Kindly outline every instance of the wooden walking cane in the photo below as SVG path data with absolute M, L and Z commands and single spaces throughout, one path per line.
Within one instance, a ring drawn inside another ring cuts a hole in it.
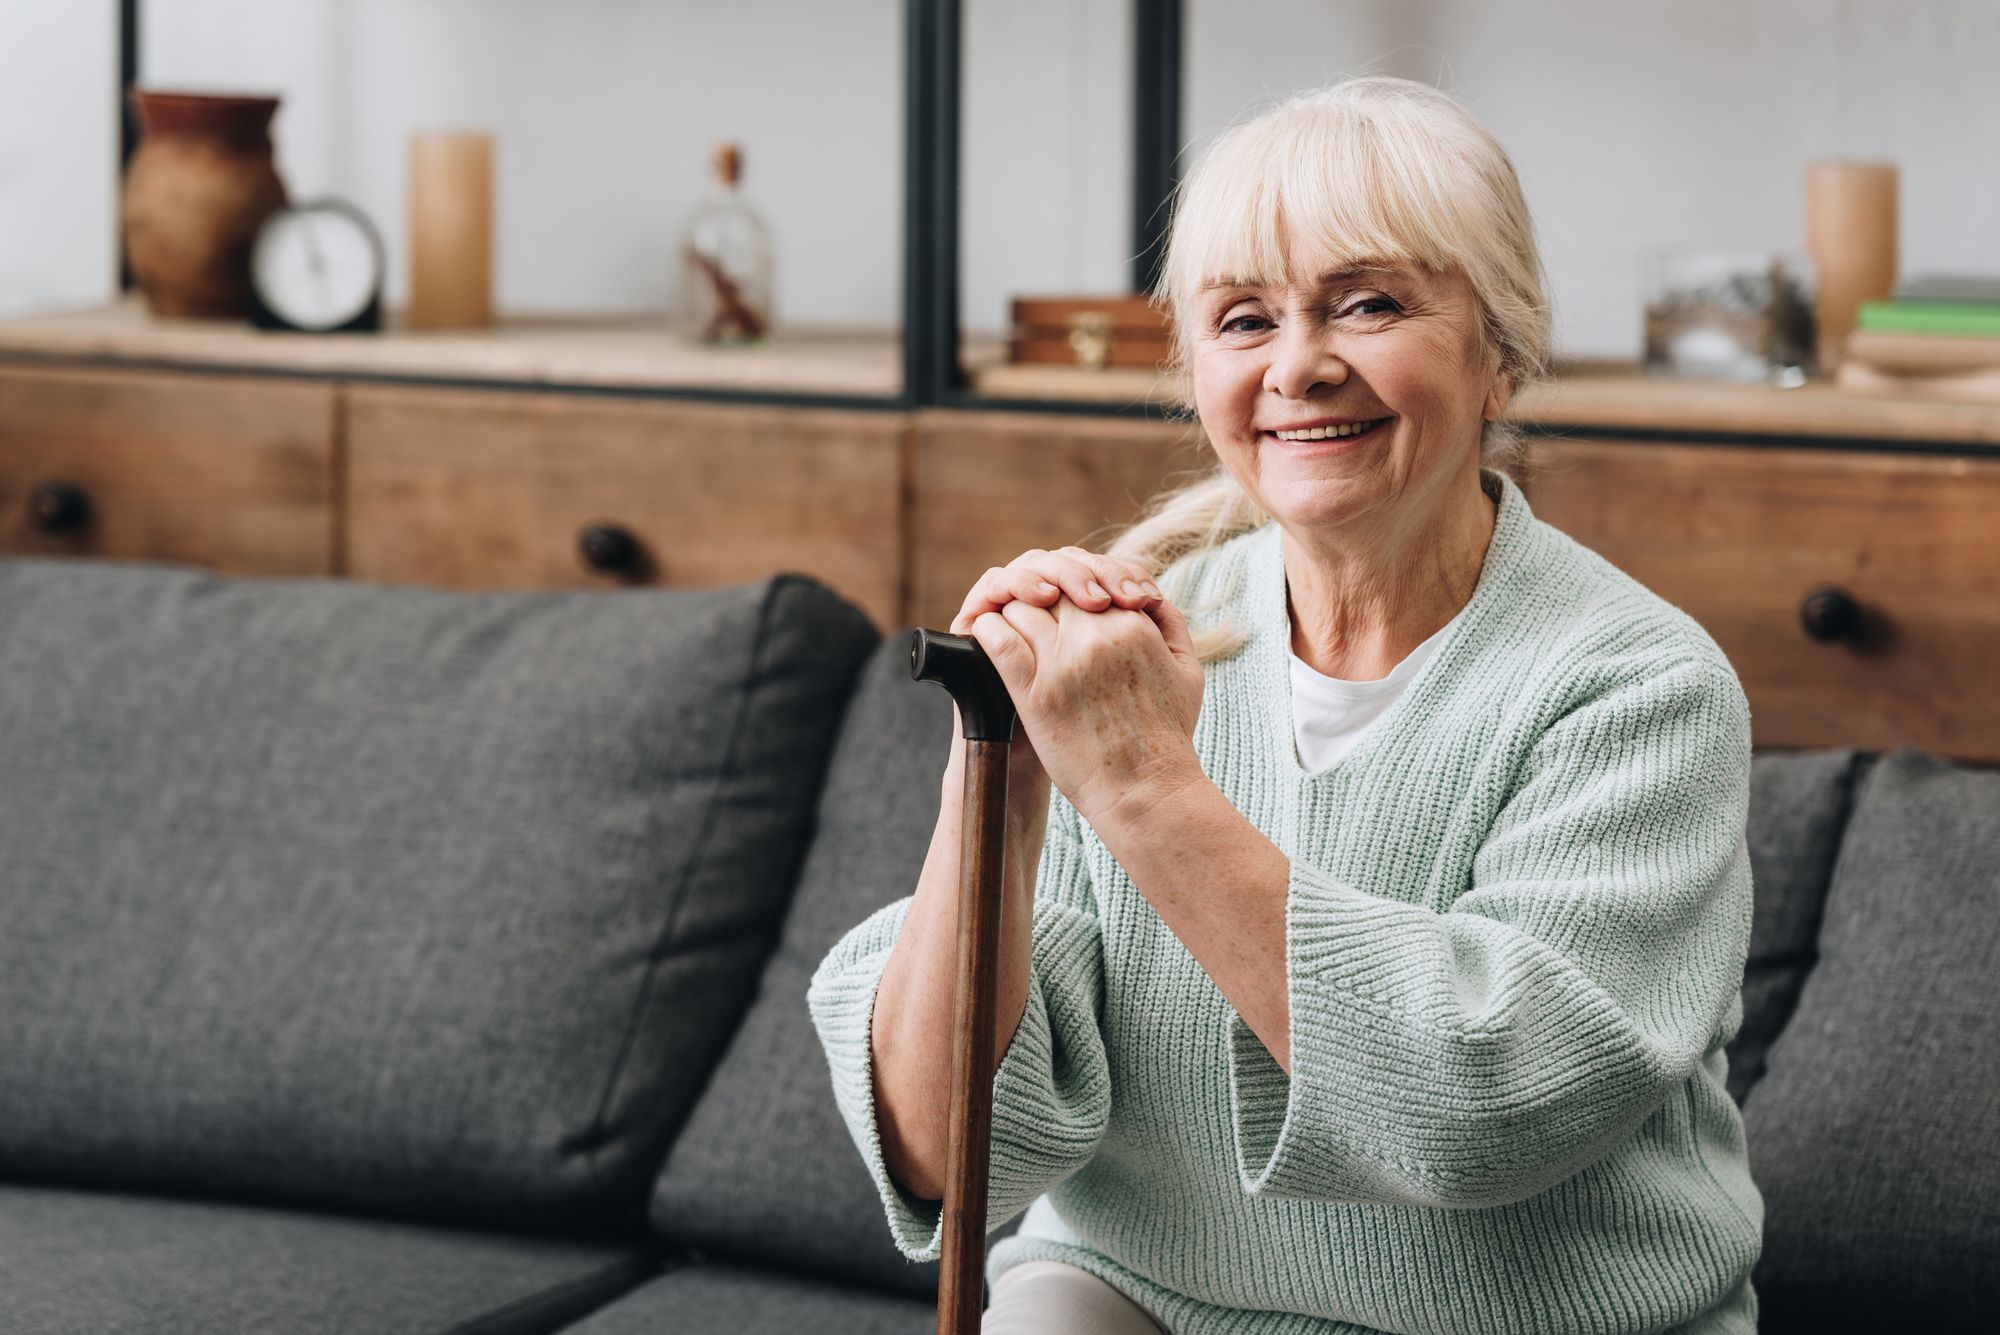
M 951 1088 L 937 1335 L 976 1335 L 981 1323 L 988 1184 L 1009 751 L 1016 720 L 1015 708 L 992 662 L 974 639 L 917 628 L 910 644 L 912 678 L 942 684 L 957 703 L 966 746 Z

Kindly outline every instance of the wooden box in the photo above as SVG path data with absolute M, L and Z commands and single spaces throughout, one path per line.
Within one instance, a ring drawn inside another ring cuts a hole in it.
M 1013 330 L 1009 358 L 1015 364 L 1071 365 L 1093 370 L 1108 367 L 1155 369 L 1171 355 L 1171 318 L 1143 296 L 1017 298 L 1012 305 Z

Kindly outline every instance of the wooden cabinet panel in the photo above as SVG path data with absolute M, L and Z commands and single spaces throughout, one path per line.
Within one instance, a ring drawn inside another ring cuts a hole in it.
M 1757 744 L 1781 747 L 1856 745 L 1878 750 L 1914 745 L 1967 759 L 2000 760 L 2000 460 L 1817 450 L 1576 440 L 1545 442 L 1530 492 L 1538 516 L 1563 529 L 1699 620 L 1731 658 L 1749 695 Z M 1799 607 L 1808 591 L 1827 584 L 1845 590 L 1863 607 L 1862 631 L 1853 643 L 1815 644 L 1800 626 Z
M 901 492 L 908 419 L 900 414 L 710 405 L 576 395 L 353 386 L 346 408 L 349 569 L 356 577 L 467 588 L 616 587 L 620 578 L 594 573 L 579 558 L 579 533 L 590 524 L 615 523 L 637 537 L 645 558 L 638 580 L 685 586 L 749 581 L 781 570 L 813 575 L 856 603 L 885 629 L 899 624 L 901 609 Z
M 1128 522 L 1167 481 L 1213 464 L 1195 424 L 1167 424 L 1009 413 L 934 411 L 920 414 L 917 420 L 911 615 L 922 625 L 947 627 L 972 583 L 990 566 L 1003 565 L 1027 549 L 1072 545 L 1101 546 L 1104 529 Z
M 14 366 L 0 366 L 0 552 L 177 561 L 237 574 L 323 575 L 335 572 L 335 387 L 328 383 L 283 379 Z M 88 498 L 90 519 L 74 532 L 50 534 L 29 523 L 28 496 L 38 484 L 54 481 L 79 486 Z

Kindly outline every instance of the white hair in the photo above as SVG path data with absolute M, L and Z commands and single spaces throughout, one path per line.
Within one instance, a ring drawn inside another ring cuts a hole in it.
M 1549 373 L 1550 307 L 1532 221 L 1513 166 L 1501 145 L 1456 100 L 1428 85 L 1371 75 L 1293 98 L 1219 135 L 1179 190 L 1162 277 L 1153 298 L 1175 316 L 1174 365 L 1186 404 L 1195 298 L 1217 282 L 1263 285 L 1287 280 L 1287 237 L 1294 230 L 1324 253 L 1359 263 L 1415 264 L 1431 271 L 1464 273 L 1481 309 L 1481 334 L 1498 367 L 1517 389 Z M 1160 575 L 1177 561 L 1269 522 L 1227 471 L 1218 469 L 1160 498 L 1111 546 L 1110 553 Z M 1519 439 L 1509 425 L 1489 421 L 1480 440 L 1483 461 L 1509 469 L 1518 463 Z M 1204 661 L 1226 655 L 1241 644 L 1240 635 L 1223 626 L 1196 638 Z

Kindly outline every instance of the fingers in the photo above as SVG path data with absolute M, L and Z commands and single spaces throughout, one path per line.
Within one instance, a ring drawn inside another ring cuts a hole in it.
M 1144 610 L 1159 628 L 1168 649 L 1176 658 L 1192 662 L 1197 658 L 1191 632 L 1184 614 L 1172 603 L 1162 598 Z
M 1050 612 L 1017 600 L 1007 604 L 998 611 L 986 613 L 977 618 L 965 632 L 978 641 L 994 664 L 1009 692 L 1019 704 L 1032 689 L 1039 657 L 1032 620 L 1038 617 L 1053 627 L 1053 618 Z
M 1053 552 L 1037 549 L 1025 553 L 1006 566 L 989 569 L 968 593 L 950 629 L 965 635 L 979 618 L 1017 601 L 1048 609 L 1064 597 L 1084 611 L 1101 612 L 1116 607 L 1140 611 L 1163 597 L 1153 578 L 1138 566 L 1072 546 Z
M 1050 555 L 1069 563 L 1071 567 L 1088 572 L 1087 583 L 1094 585 L 1102 597 L 1078 599 L 1065 582 L 1059 581 L 1079 607 L 1095 611 L 1114 604 L 1129 610 L 1138 610 L 1163 596 L 1148 572 L 1133 564 L 1072 546 Z
M 1017 558 L 1009 567 L 1033 571 L 1041 578 L 1057 586 L 1063 595 L 1078 606 L 1092 612 L 1107 610 L 1116 603 L 1113 594 L 1099 581 L 1096 569 L 1091 562 L 1077 559 L 1078 555 L 1089 555 L 1074 547 L 1055 552 L 1034 549 Z
M 1062 589 L 1032 568 L 1018 563 L 1005 567 L 990 568 L 974 585 L 950 627 L 953 633 L 966 634 L 981 616 L 998 611 L 1010 603 L 1018 601 L 1041 607 L 1051 606 L 1062 597 Z

